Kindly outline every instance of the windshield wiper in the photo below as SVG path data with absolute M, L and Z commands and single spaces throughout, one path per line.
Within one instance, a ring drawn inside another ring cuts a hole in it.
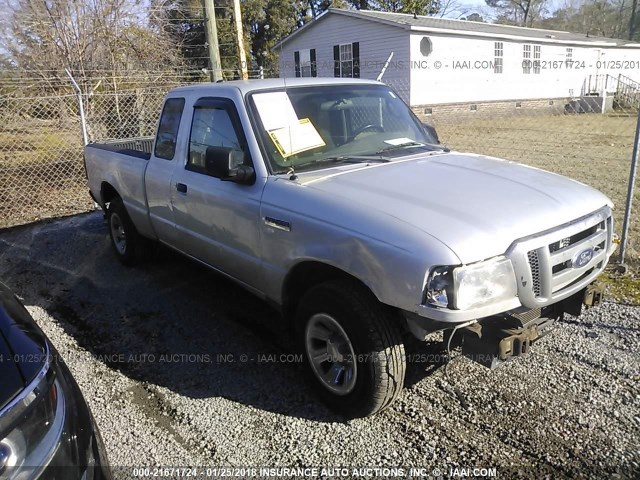
M 382 157 L 376 154 L 377 155 L 346 155 L 326 157 L 321 159 L 318 159 L 300 166 L 304 167 L 310 165 L 316 165 L 319 163 L 368 163 L 372 162 L 383 163 L 389 162 L 390 160 Z
M 382 149 L 376 152 L 376 154 L 380 155 L 390 151 L 397 150 L 409 147 L 428 147 L 432 149 L 432 151 L 441 150 L 445 152 L 451 151 L 446 147 L 441 146 L 432 144 L 428 144 L 419 142 L 411 141 L 412 142 L 407 142 L 395 145 L 390 146 Z
M 339 162 L 346 163 L 367 163 L 371 162 L 386 163 L 390 161 L 388 158 L 384 158 L 376 154 L 375 156 L 371 155 L 367 155 L 345 156 L 337 157 Z

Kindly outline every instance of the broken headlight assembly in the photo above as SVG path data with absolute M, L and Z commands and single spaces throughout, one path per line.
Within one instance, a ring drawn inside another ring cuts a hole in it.
M 480 307 L 491 303 L 495 303 L 513 298 L 517 295 L 517 288 L 513 266 L 510 260 L 504 257 L 496 257 L 492 259 L 464 266 L 446 266 L 434 267 L 430 272 L 426 285 L 424 298 L 425 304 L 436 307 L 463 310 Z

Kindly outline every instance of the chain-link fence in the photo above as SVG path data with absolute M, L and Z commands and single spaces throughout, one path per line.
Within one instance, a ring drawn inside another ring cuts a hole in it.
M 571 99 L 551 99 L 412 106 L 419 118 L 435 127 L 441 142 L 456 150 L 486 154 L 520 162 L 571 177 L 599 189 L 612 198 L 616 205 L 616 232 L 621 232 L 636 125 L 638 96 L 627 85 L 619 96 L 614 89 L 603 113 L 602 100 L 588 100 L 590 85 L 585 85 L 584 95 Z M 0 192 L 0 228 L 45 218 L 73 214 L 94 208 L 88 194 L 82 158 L 83 136 L 77 97 L 70 81 L 66 79 L 49 94 L 22 88 L 9 89 L 5 84 L 0 94 L 0 155 L 2 188 Z M 89 141 L 144 137 L 153 135 L 164 95 L 170 88 L 187 83 L 183 77 L 159 77 L 121 83 L 115 88 L 104 88 L 113 78 L 92 78 L 80 84 Z M 640 223 L 639 219 L 640 195 L 635 191 L 636 213 L 632 213 L 627 258 L 634 264 L 640 259 Z M 601 82 L 609 79 L 592 79 Z
M 44 218 L 71 214 L 91 208 L 92 202 L 87 196 L 85 176 L 82 164 L 82 140 L 76 98 L 70 87 L 53 95 L 25 96 L 22 90 L 0 96 L 0 202 L 0 227 L 24 223 Z

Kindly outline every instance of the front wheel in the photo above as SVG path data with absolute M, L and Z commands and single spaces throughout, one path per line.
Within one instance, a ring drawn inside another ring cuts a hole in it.
M 299 339 L 304 349 L 308 376 L 319 395 L 333 410 L 348 417 L 364 417 L 385 409 L 398 397 L 403 387 L 406 367 L 405 352 L 397 322 L 389 308 L 381 304 L 367 289 L 353 281 L 341 280 L 323 283 L 310 289 L 300 301 L 296 316 Z

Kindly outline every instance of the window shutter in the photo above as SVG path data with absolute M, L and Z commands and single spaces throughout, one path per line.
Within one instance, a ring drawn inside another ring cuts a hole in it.
M 334 77 L 340 77 L 340 49 L 339 45 L 335 45 L 333 48 L 334 64 Z
M 294 54 L 294 61 L 295 77 L 300 77 L 301 75 L 300 62 L 300 56 L 299 51 L 295 51 Z
M 310 52 L 311 72 L 311 76 L 313 77 L 317 77 L 316 55 L 316 50 L 311 48 Z
M 360 78 L 359 47 L 359 42 L 354 42 L 352 45 L 353 67 L 353 77 L 356 78 Z

